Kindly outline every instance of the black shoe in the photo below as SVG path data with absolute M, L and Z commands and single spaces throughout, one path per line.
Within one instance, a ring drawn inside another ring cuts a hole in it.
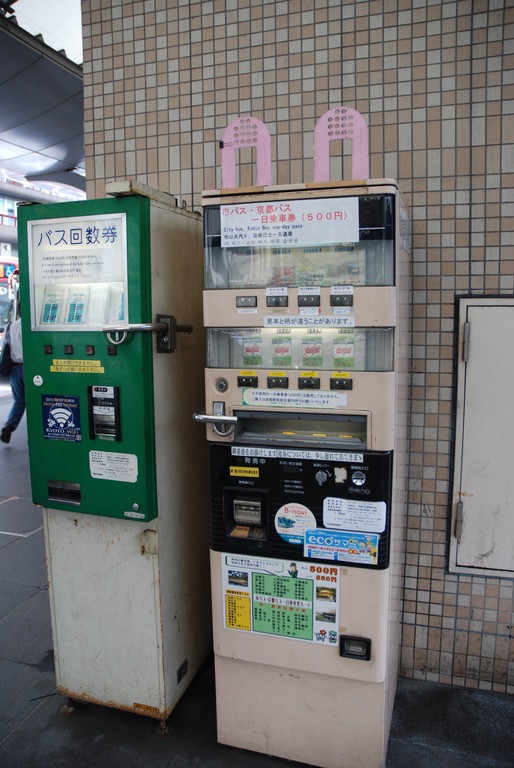
M 11 435 L 14 430 L 12 426 L 11 425 L 7 425 L 2 428 L 0 436 L 0 440 L 5 443 L 9 443 L 11 438 Z

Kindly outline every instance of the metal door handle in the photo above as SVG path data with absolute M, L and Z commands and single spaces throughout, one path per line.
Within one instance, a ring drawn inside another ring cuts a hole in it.
M 214 432 L 220 436 L 227 436 L 233 433 L 238 420 L 238 416 L 224 416 L 210 415 L 203 413 L 194 413 L 193 418 L 196 422 L 203 423 L 212 424 Z M 229 428 L 224 431 L 220 429 L 217 425 L 229 425 Z
M 136 323 L 119 326 L 115 325 L 103 327 L 103 332 L 155 332 L 167 330 L 167 324 L 163 322 L 157 322 L 155 323 Z
M 104 326 L 103 331 L 112 345 L 120 345 L 127 339 L 128 333 L 151 332 L 160 334 L 157 344 L 157 352 L 171 352 L 175 351 L 176 345 L 176 333 L 181 332 L 191 333 L 193 330 L 193 325 L 178 325 L 174 316 L 157 315 L 157 322 L 153 323 L 129 323 L 121 325 Z
M 111 344 L 120 345 L 126 340 L 128 333 L 137 332 L 168 332 L 168 327 L 166 323 L 135 323 L 122 326 L 107 326 L 103 328 L 103 332 L 106 333 L 108 339 Z M 112 334 L 116 334 L 113 338 Z

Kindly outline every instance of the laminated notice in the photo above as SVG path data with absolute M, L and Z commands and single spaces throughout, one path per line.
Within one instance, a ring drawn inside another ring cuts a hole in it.
M 323 525 L 328 528 L 339 530 L 361 531 L 381 533 L 386 529 L 386 503 L 382 501 L 361 501 L 336 497 L 326 497 L 323 503 Z
M 99 451 L 94 450 L 89 452 L 89 461 L 91 476 L 96 479 L 101 479 L 133 483 L 137 482 L 138 474 L 138 463 L 137 456 L 133 454 L 111 452 Z

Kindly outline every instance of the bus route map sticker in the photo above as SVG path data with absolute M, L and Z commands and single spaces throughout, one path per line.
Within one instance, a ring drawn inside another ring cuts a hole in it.
M 297 503 L 290 503 L 282 506 L 277 512 L 275 516 L 275 528 L 278 534 L 289 544 L 298 544 L 303 545 L 305 537 L 305 531 L 317 525 L 314 515 L 308 508 L 301 504 Z

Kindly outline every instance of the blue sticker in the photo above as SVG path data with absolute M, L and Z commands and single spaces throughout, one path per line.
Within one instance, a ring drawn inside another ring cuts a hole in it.
M 370 533 L 359 533 L 344 531 L 337 531 L 317 528 L 305 531 L 304 550 L 304 557 L 330 560 L 338 562 L 352 562 L 373 565 L 377 565 L 377 553 L 380 536 Z
M 78 442 L 82 439 L 81 434 L 80 421 L 79 396 L 46 395 L 42 394 L 43 431 L 44 439 Z

